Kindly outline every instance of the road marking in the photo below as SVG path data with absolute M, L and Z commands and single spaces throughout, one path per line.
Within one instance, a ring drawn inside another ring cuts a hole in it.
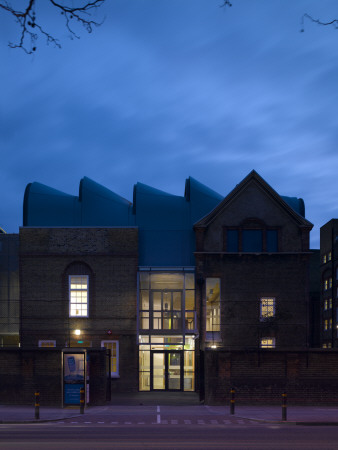
M 198 424 L 205 424 L 205 421 L 203 420 L 197 420 Z
M 160 406 L 157 406 L 157 424 L 160 424 L 161 422 L 160 410 Z
M 118 422 L 111 422 L 111 424 L 118 424 Z
M 145 422 L 138 422 L 139 425 L 141 425 L 145 424 Z
M 187 424 L 191 424 L 191 420 L 184 420 L 184 423 Z
M 89 423 L 93 423 L 89 421 L 85 421 L 87 422 L 83 422 L 89 424 Z
M 106 422 L 99 421 L 96 423 L 100 424 L 104 424 Z

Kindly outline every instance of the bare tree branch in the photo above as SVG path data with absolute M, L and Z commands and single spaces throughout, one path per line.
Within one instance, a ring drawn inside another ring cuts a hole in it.
M 301 32 L 304 32 L 305 26 L 304 27 L 305 20 L 308 20 L 319 25 L 324 26 L 328 26 L 332 25 L 334 28 L 338 29 L 338 19 L 332 19 L 331 21 L 325 22 L 318 19 L 313 18 L 312 16 L 306 13 L 302 16 L 301 24 L 302 28 L 301 27 Z
M 26 0 L 27 8 L 20 10 L 15 10 L 7 0 L 0 0 L 0 9 L 7 12 L 12 15 L 19 26 L 20 30 L 20 40 L 15 44 L 10 41 L 8 45 L 12 48 L 22 48 L 28 55 L 36 51 L 36 44 L 39 34 L 45 37 L 47 44 L 53 43 L 56 47 L 61 48 L 60 41 L 51 34 L 38 22 L 35 7 L 38 0 Z M 103 22 L 100 23 L 90 19 L 92 10 L 100 7 L 106 0 L 96 0 L 88 1 L 82 0 L 82 4 L 76 7 L 67 5 L 66 1 L 62 3 L 54 0 L 43 0 L 50 3 L 65 18 L 65 25 L 70 34 L 70 38 L 80 38 L 73 29 L 74 22 L 77 22 L 83 26 L 88 33 L 92 32 L 94 26 L 100 26 Z M 81 0 L 77 1 L 81 4 Z

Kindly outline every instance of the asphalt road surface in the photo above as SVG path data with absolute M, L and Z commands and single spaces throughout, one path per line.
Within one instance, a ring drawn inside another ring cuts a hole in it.
M 65 423 L 56 422 L 52 423 L 9 425 L 0 425 L 0 450 L 30 450 L 36 449 L 55 450 L 82 449 L 87 450 L 108 449 L 221 449 L 280 450 L 284 449 L 293 450 L 303 449 L 310 450 L 336 450 L 338 446 L 338 427 L 320 426 L 300 426 L 280 424 L 262 424 L 244 420 L 240 423 L 234 421 L 229 424 L 216 424 L 210 423 L 188 425 L 184 424 L 132 424 L 114 425 L 98 418 L 93 421 L 85 420 L 81 423 L 77 420 L 70 420 Z

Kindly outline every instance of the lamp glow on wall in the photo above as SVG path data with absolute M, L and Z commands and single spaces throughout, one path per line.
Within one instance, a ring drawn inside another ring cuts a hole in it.
M 74 332 L 74 333 L 76 336 L 80 336 L 81 334 L 81 330 L 80 329 L 76 329 Z

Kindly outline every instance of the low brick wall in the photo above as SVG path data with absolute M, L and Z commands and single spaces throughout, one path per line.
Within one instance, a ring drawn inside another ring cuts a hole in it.
M 206 350 L 204 354 L 206 371 L 204 375 L 205 383 L 205 404 L 230 404 L 230 388 L 234 388 L 236 392 L 236 404 L 281 404 L 282 393 L 286 391 L 288 398 L 288 404 L 299 405 L 338 405 L 338 350 L 330 350 L 313 349 L 306 351 L 251 350 L 247 351 L 216 351 Z
M 40 402 L 41 406 L 62 406 L 62 353 L 61 349 L 46 348 L 32 349 L 32 350 L 16 348 L 0 348 L 0 404 L 8 404 L 33 405 L 35 400 L 34 394 L 36 390 L 40 390 Z M 107 387 L 105 350 L 97 349 L 89 350 L 90 358 L 90 380 L 89 384 L 90 394 L 90 404 L 97 405 L 105 404 L 106 398 L 106 389 Z

